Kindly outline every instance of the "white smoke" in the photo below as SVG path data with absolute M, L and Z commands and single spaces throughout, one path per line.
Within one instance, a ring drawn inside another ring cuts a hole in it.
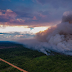
M 71 55 L 72 55 L 72 51 L 71 53 L 72 49 L 72 24 L 67 23 L 69 22 L 66 22 L 59 24 L 55 27 L 51 27 L 51 28 L 43 32 L 37 33 L 37 34 L 36 38 L 43 43 L 40 43 L 42 49 L 43 46 L 44 52 L 45 54 L 45 49 L 47 51 L 51 50 L 57 52 L 66 54 Z M 48 31 L 49 31 L 49 32 L 48 33 Z M 43 42 L 43 40 L 44 40 L 44 41 Z M 46 43 L 45 44 L 45 42 L 46 42 Z
M 41 32 L 37 33 L 35 38 L 37 38 L 31 41 L 30 39 L 28 42 L 24 42 L 24 44 L 28 47 L 42 52 L 46 54 L 47 55 L 49 55 L 50 50 L 51 51 L 55 51 L 55 52 L 64 54 L 68 55 L 72 55 L 72 23 L 71 25 L 72 17 L 72 13 L 70 12 L 65 12 L 63 15 L 62 22 L 56 26 L 51 27 L 47 30 L 46 30 L 43 32 Z

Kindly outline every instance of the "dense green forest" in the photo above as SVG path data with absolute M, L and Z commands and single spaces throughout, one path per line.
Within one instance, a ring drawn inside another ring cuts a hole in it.
M 42 53 L 35 50 L 31 50 L 25 47 L 24 47 L 20 44 L 16 44 L 16 46 L 16 48 L 12 48 L 0 49 L 0 58 L 1 58 L 19 67 L 29 72 L 72 72 L 72 56 L 60 55 L 62 54 L 55 53 L 55 55 L 50 55 L 48 56 Z M 17 70 L 15 71 L 16 70 L 12 67 L 1 62 L 0 63 L 1 64 L 3 65 L 1 67 L 0 65 L 0 70 L 3 72 L 20 72 Z M 10 70 L 3 71 L 3 68 L 6 69 L 9 67 L 11 67 Z M 11 46 L 15 45 L 15 44 L 10 44 Z M 14 71 L 12 71 L 13 69 Z
M 0 62 L 0 72 L 22 72 L 20 71 L 15 68 L 14 68 L 7 64 L 1 61 Z

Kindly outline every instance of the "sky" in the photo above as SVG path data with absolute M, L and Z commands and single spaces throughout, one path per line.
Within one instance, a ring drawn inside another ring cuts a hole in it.
M 56 25 L 60 23 L 62 19 L 63 13 L 68 11 L 72 11 L 72 0 L 0 0 L 0 41 L 19 39 L 29 38 L 33 38 L 37 32 L 46 30 L 48 28 L 51 26 L 52 26 Z

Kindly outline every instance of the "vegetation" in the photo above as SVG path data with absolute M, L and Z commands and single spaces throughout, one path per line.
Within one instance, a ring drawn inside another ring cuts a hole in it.
M 1 61 L 0 62 L 0 72 L 22 72 L 18 70 L 5 63 Z
M 21 45 L 18 44 L 18 47 L 16 48 L 0 49 L 0 58 L 1 58 L 19 67 L 23 69 L 28 71 L 29 72 L 72 72 L 72 56 L 68 56 L 62 55 L 59 54 L 46 56 L 46 55 L 40 52 L 32 50 L 26 48 Z M 9 70 L 6 72 L 17 72 L 19 71 L 15 71 Z M 11 66 L 6 65 L 6 68 Z M 1 65 L 0 68 L 1 69 L 2 69 Z M 12 69 L 14 69 L 13 67 Z

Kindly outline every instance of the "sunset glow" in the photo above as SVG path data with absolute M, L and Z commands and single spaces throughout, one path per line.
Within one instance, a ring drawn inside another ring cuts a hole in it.
M 13 33 L 16 32 L 20 32 L 25 34 L 25 32 L 28 33 L 33 33 L 34 34 L 40 31 L 43 31 L 47 29 L 49 27 L 35 27 L 31 29 L 27 26 L 9 26 L 3 27 L 1 24 L 0 28 L 1 26 L 0 31 L 0 33 L 11 33 L 9 32 Z
M 72 8 L 70 8 L 72 4 L 70 4 L 71 2 L 69 4 L 69 1 L 56 1 L 52 0 L 54 1 L 49 0 L 51 1 L 45 0 L 0 0 L 0 4 L 1 2 L 0 7 L 0 40 L 4 40 L 8 41 L 8 40 L 12 41 L 10 40 L 14 39 L 18 38 L 16 39 L 23 38 L 21 39 L 25 38 L 23 39 L 30 38 L 34 38 L 37 34 L 37 33 L 41 31 L 41 32 L 46 30 L 47 29 L 52 26 L 59 25 L 57 24 L 61 23 L 61 19 L 63 15 L 68 15 L 69 12 L 67 11 L 71 11 Z M 68 5 L 67 7 L 63 4 L 67 4 Z
M 31 30 L 31 32 L 36 33 L 41 32 L 39 31 L 43 31 L 49 28 L 50 27 L 33 27 L 35 28 Z

